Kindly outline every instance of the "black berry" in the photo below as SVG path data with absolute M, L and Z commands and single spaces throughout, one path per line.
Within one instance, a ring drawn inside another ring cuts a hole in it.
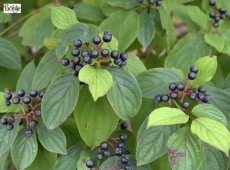
M 206 92 L 206 88 L 204 86 L 200 86 L 198 89 L 198 93 L 199 92 L 205 93 Z
M 19 97 L 23 97 L 25 95 L 25 91 L 23 89 L 19 89 L 17 92 L 17 94 Z
M 44 96 L 45 92 L 42 91 L 42 93 L 41 91 L 38 95 L 40 99 L 41 97 L 41 100 Z
M 36 126 L 38 122 L 36 120 L 32 119 L 33 120 L 29 120 L 29 126 L 32 127 Z
M 127 140 L 128 136 L 125 134 L 121 134 L 120 136 L 120 140 L 124 142 Z
M 95 36 L 94 38 L 93 36 L 93 43 L 97 45 L 101 43 L 101 38 L 99 36 Z
M 119 57 L 119 52 L 115 50 L 114 49 L 111 53 L 111 57 L 114 59 L 118 59 Z
M 81 54 L 83 58 L 84 57 L 90 54 L 89 53 L 87 50 L 86 50 L 82 50 Z
M 83 59 L 86 64 L 89 63 L 87 64 L 91 63 L 92 59 L 90 56 L 85 56 Z
M 173 91 L 176 90 L 177 86 L 177 84 L 175 83 L 170 83 L 169 88 L 169 90 Z
M 31 137 L 33 134 L 33 130 L 29 128 L 26 128 L 25 131 L 25 136 L 27 137 Z
M 114 64 L 117 65 L 121 65 L 122 64 L 122 60 L 119 58 L 118 58 L 114 60 Z
M 102 49 L 101 54 L 103 57 L 108 57 L 109 55 L 109 50 L 105 49 Z
M 213 25 L 214 28 L 218 28 L 219 27 L 219 23 L 218 22 L 214 22 Z
M 68 3 L 67 6 L 68 8 L 73 9 L 74 9 L 74 5 L 72 3 Z
M 183 109 L 184 108 L 188 108 L 190 104 L 188 103 L 190 102 L 184 101 L 182 104 Z
M 13 97 L 13 103 L 15 104 L 19 104 L 20 102 L 20 98 L 18 96 L 14 96 L 16 97 Z
M 127 53 L 123 52 L 120 54 L 120 58 L 124 61 L 128 59 L 128 57 Z
M 12 98 L 12 94 L 10 92 L 6 92 L 4 95 L 4 98 L 7 100 L 11 100 Z
M 82 45 L 82 41 L 80 39 L 76 39 L 74 42 L 74 46 L 78 48 L 80 48 Z
M 154 100 L 158 103 L 159 103 L 163 100 L 161 100 L 161 95 L 156 95 Z
M 175 99 L 178 97 L 178 92 L 171 92 L 170 94 L 170 98 Z
M 97 153 L 96 156 L 98 160 L 102 160 L 103 158 L 103 154 L 101 153 Z
M 216 11 L 211 11 L 209 14 L 210 19 L 211 18 L 215 18 L 216 13 L 214 12 Z
M 206 94 L 202 100 L 202 102 L 207 103 L 209 102 L 209 96 L 207 95 Z
M 188 79 L 193 80 L 196 78 L 196 73 L 192 72 L 189 72 L 188 75 Z
M 132 166 L 128 164 L 124 166 L 124 170 L 133 170 Z
M 180 83 L 181 84 L 178 84 L 177 88 L 179 91 L 183 91 L 184 89 L 184 84 Z
M 0 122 L 2 125 L 6 125 L 7 123 L 7 118 L 1 118 Z
M 75 66 L 75 71 L 79 72 L 83 66 L 80 64 Z
M 62 65 L 67 66 L 69 65 L 69 59 L 65 58 L 64 57 L 61 61 Z
M 121 142 L 120 141 L 117 145 L 118 148 L 124 148 L 125 147 L 125 143 Z
M 106 150 L 108 148 L 108 144 L 106 142 L 102 142 L 100 145 L 100 147 L 102 150 Z
M 110 42 L 112 40 L 112 36 L 108 34 L 104 34 L 103 37 L 103 41 L 106 42 Z
M 31 98 L 29 96 L 25 96 L 23 99 L 23 103 L 26 104 L 30 104 L 31 102 Z
M 167 102 L 169 100 L 169 96 L 167 94 L 163 94 L 161 97 L 161 100 L 165 102 Z
M 219 12 L 223 14 L 225 14 L 226 10 L 224 7 L 220 7 L 222 8 L 219 8 Z
M 127 156 L 122 156 L 121 159 L 120 159 L 122 164 L 128 164 L 129 160 Z
M 109 157 L 111 156 L 111 152 L 107 150 L 105 150 L 104 152 L 103 150 L 103 155 Z
M 73 63 L 74 65 L 79 64 L 81 60 L 79 56 L 75 56 L 72 61 L 73 61 Z
M 91 160 L 87 160 L 86 162 L 86 166 L 89 168 L 93 168 L 94 166 L 94 162 Z
M 124 130 L 126 130 L 128 126 L 127 127 L 127 123 L 123 122 L 125 123 L 121 123 L 120 128 Z
M 162 0 L 157 0 L 156 3 L 157 6 L 161 6 L 162 4 Z
M 205 96 L 205 94 L 200 92 L 197 94 L 197 98 L 201 100 L 203 100 Z
M 118 156 L 122 156 L 123 152 L 122 148 L 116 148 L 114 151 L 115 155 Z
M 196 99 L 197 95 L 197 93 L 195 92 L 190 92 L 189 97 L 189 98 L 193 100 Z
M 6 129 L 8 130 L 12 130 L 14 127 L 14 125 L 12 124 L 6 124 Z
M 32 97 L 37 97 L 38 93 L 38 91 L 34 89 L 32 89 L 29 94 L 31 98 Z
M 198 73 L 198 67 L 194 66 L 191 66 L 190 68 L 190 72 L 197 73 Z
M 7 118 L 7 124 L 13 124 L 15 121 L 14 117 L 12 116 L 11 116 Z
M 214 21 L 218 23 L 221 19 L 220 16 L 215 16 Z
M 123 62 L 119 65 L 122 69 L 125 65 L 126 67 L 126 62 L 124 61 L 122 61 Z
M 73 57 L 74 56 L 78 56 L 80 54 L 80 50 L 78 49 L 73 49 L 72 52 Z
M 210 6 L 214 6 L 216 4 L 216 0 L 210 0 L 209 3 Z
M 35 116 L 41 116 L 41 110 L 37 109 L 35 111 Z
M 7 100 L 6 99 L 5 104 L 7 107 L 11 105 L 11 102 Z
M 97 58 L 99 56 L 99 52 L 96 50 L 92 50 L 90 53 L 90 57 L 95 58 Z
M 105 34 L 108 35 L 112 36 L 112 32 L 108 30 L 107 29 L 104 33 L 105 36 Z
M 148 0 L 149 4 L 154 4 L 155 2 L 155 0 Z

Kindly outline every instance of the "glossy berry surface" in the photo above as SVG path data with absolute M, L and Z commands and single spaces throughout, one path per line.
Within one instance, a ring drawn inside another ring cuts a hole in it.
M 20 102 L 20 98 L 18 96 L 14 96 L 16 97 L 13 97 L 13 103 L 15 104 L 19 104 Z
M 190 72 L 197 73 L 199 72 L 197 71 L 199 71 L 197 66 L 191 66 L 190 68 Z
M 98 160 L 102 160 L 103 158 L 103 154 L 101 153 L 97 153 L 96 156 Z
M 75 56 L 72 61 L 74 65 L 78 64 L 82 61 L 81 60 L 79 56 Z
M 7 123 L 7 118 L 1 118 L 0 122 L 2 125 L 6 125 Z
M 118 58 L 114 60 L 114 64 L 117 65 L 121 65 L 122 64 L 122 60 L 119 58 Z
M 67 66 L 69 65 L 69 59 L 65 58 L 64 57 L 61 61 L 62 65 Z
M 128 136 L 125 134 L 121 134 L 120 136 L 120 140 L 123 141 L 123 142 L 127 140 Z
M 90 53 L 90 57 L 95 58 L 97 58 L 99 56 L 99 52 L 96 50 L 92 50 Z
M 78 48 L 80 48 L 82 45 L 82 41 L 80 39 L 76 39 L 74 42 L 74 46 Z
M 32 97 L 37 97 L 38 93 L 38 91 L 34 89 L 32 89 L 29 94 L 31 98 Z
M 124 170 L 133 170 L 132 166 L 127 164 L 127 165 L 124 166 Z
M 157 6 L 161 6 L 162 4 L 162 0 L 157 0 L 156 3 Z
M 101 54 L 103 57 L 108 57 L 109 55 L 109 50 L 105 49 L 102 49 Z
M 108 143 L 104 142 L 103 141 L 100 145 L 100 147 L 102 150 L 106 150 L 108 147 Z
M 127 156 L 122 156 L 121 159 L 120 159 L 122 164 L 128 164 L 129 160 Z
M 24 97 L 25 93 L 26 92 L 22 89 L 20 89 L 17 91 L 17 95 L 20 97 Z
M 41 91 L 38 95 L 40 99 L 41 97 L 41 100 L 44 96 L 45 92 L 42 91 L 42 93 Z
M 206 88 L 204 86 L 200 86 L 199 88 L 198 86 L 198 92 L 206 93 L 204 92 L 206 92 Z
M 4 95 L 4 98 L 7 100 L 11 100 L 12 98 L 12 94 L 10 92 L 6 92 Z
M 11 102 L 7 100 L 6 99 L 5 104 L 7 107 L 11 105 Z
M 185 101 L 182 103 L 182 107 L 184 108 L 188 108 L 190 106 L 189 102 Z
M 107 157 L 110 157 L 112 155 L 110 151 L 109 150 L 105 150 L 104 152 L 103 150 L 103 155 Z
M 214 22 L 213 25 L 214 28 L 218 28 L 219 27 L 219 23 L 218 22 Z
M 214 12 L 216 11 L 211 11 L 209 14 L 210 19 L 211 18 L 215 18 L 216 13 Z
M 124 148 L 125 147 L 125 143 L 121 142 L 120 141 L 117 145 L 118 148 Z
M 123 51 L 120 55 L 120 58 L 124 61 L 128 59 L 128 54 L 124 52 Z
M 124 130 L 126 130 L 128 126 L 127 123 L 123 122 L 125 123 L 121 123 L 120 128 Z
M 177 87 L 177 88 L 179 91 L 183 91 L 184 89 L 184 84 L 180 83 L 179 83 Z
M 216 4 L 216 0 L 209 0 L 209 4 L 210 6 L 214 6 Z
M 35 111 L 35 116 L 41 116 L 41 110 L 37 109 Z
M 87 64 L 91 63 L 92 59 L 90 56 L 85 56 L 83 59 L 86 64 Z
M 118 156 L 122 156 L 123 152 L 122 148 L 116 148 L 114 151 L 115 155 Z
M 175 83 L 170 83 L 169 88 L 169 90 L 173 91 L 176 90 L 177 86 L 177 84 Z
M 197 93 L 195 92 L 190 92 L 189 94 L 189 98 L 193 100 L 196 99 L 197 95 Z
M 155 0 L 148 0 L 149 5 L 150 4 L 154 4 L 155 2 Z
M 197 94 L 197 98 L 201 100 L 203 100 L 205 96 L 205 94 L 200 92 Z
M 165 94 L 164 93 L 161 97 L 161 100 L 165 102 L 169 101 L 169 96 Z
M 114 59 L 118 59 L 119 57 L 119 52 L 115 50 L 114 49 L 111 53 L 111 57 Z
M 163 100 L 161 100 L 161 95 L 156 95 L 154 100 L 159 103 Z
M 32 127 L 36 126 L 38 122 L 37 121 L 32 119 L 33 120 L 29 120 L 29 126 Z
M 170 98 L 175 99 L 178 97 L 178 92 L 171 92 L 170 94 Z
M 86 166 L 89 168 L 93 168 L 94 166 L 94 162 L 91 160 L 87 160 L 86 162 Z
M 94 38 L 93 36 L 93 43 L 97 45 L 101 43 L 101 38 L 99 36 L 95 36 Z
M 31 98 L 29 96 L 25 96 L 22 101 L 23 101 L 24 104 L 30 104 L 31 102 Z
M 27 137 L 31 137 L 33 134 L 33 130 L 29 128 L 26 128 L 25 131 L 25 136 Z
M 78 56 L 80 54 L 80 50 L 78 49 L 73 49 L 72 52 L 73 57 L 74 56 Z
M 190 80 L 194 80 L 196 77 L 196 73 L 192 72 L 189 72 L 188 75 L 188 79 Z
M 206 94 L 202 100 L 202 102 L 207 103 L 209 102 L 209 96 L 207 95 Z

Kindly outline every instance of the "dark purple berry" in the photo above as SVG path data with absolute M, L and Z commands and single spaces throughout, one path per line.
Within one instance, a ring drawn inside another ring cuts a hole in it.
M 6 99 L 5 104 L 8 108 L 11 104 L 11 102 L 7 100 Z
M 103 142 L 100 144 L 100 148 L 103 150 L 106 150 L 108 147 L 108 143 L 107 142 Z
M 104 34 L 103 37 L 103 41 L 106 42 L 110 42 L 112 40 L 112 36 L 108 34 Z
M 124 170 L 133 170 L 132 166 L 128 164 L 124 166 Z
M 25 136 L 27 137 L 31 137 L 33 134 L 33 130 L 29 128 L 26 128 L 25 131 Z
M 188 75 L 188 79 L 190 80 L 194 80 L 196 77 L 196 73 L 192 72 L 189 72 Z
M 123 142 L 125 142 L 127 140 L 128 136 L 125 134 L 121 134 L 120 136 L 120 140 Z
M 104 150 L 103 153 L 104 156 L 110 157 L 112 155 L 110 151 L 108 150 Z
M 86 50 L 82 50 L 81 54 L 83 58 L 84 57 L 89 55 L 89 52 Z
M 79 72 L 82 68 L 83 67 L 80 63 L 79 65 L 76 65 L 74 69 L 75 69 L 75 71 Z
M 169 90 L 173 91 L 176 90 L 177 86 L 177 84 L 175 83 L 170 83 L 169 88 Z
M 35 111 L 35 116 L 41 116 L 41 110 L 37 109 Z
M 226 10 L 224 7 L 220 7 L 222 8 L 219 8 L 219 12 L 223 14 L 225 14 Z
M 194 66 L 191 66 L 190 68 L 190 72 L 197 73 L 198 73 L 198 67 Z
M 12 116 L 11 116 L 7 118 L 7 124 L 13 124 L 15 121 L 14 117 Z
M 198 92 L 206 93 L 206 88 L 204 86 L 200 86 L 198 89 Z
M 72 52 L 73 57 L 74 56 L 78 56 L 80 54 L 80 50 L 78 49 L 73 49 Z
M 108 35 L 112 36 L 112 32 L 108 30 L 107 29 L 104 33 L 104 35 Z
M 62 65 L 67 66 L 69 65 L 69 59 L 65 58 L 64 57 L 61 61 Z
M 162 0 L 157 0 L 156 3 L 157 6 L 161 6 L 162 4 Z
M 114 59 L 118 59 L 119 57 L 119 52 L 115 50 L 114 49 L 111 53 L 111 57 Z
M 197 94 L 197 98 L 200 100 L 203 100 L 205 96 L 205 94 L 200 92 Z
M 32 127 L 36 126 L 38 122 L 36 120 L 32 119 L 33 120 L 29 120 L 29 126 Z
M 161 97 L 161 100 L 165 102 L 169 101 L 169 96 L 167 94 L 163 94 Z
M 74 66 L 75 65 L 80 63 L 81 61 L 81 60 L 79 56 L 75 56 L 72 61 L 73 61 Z
M 124 130 L 126 130 L 128 126 L 127 127 L 127 123 L 123 122 L 125 123 L 121 123 L 120 128 Z
M 139 3 L 143 3 L 143 0 L 137 0 L 138 2 Z
M 171 92 L 170 94 L 170 98 L 175 99 L 178 97 L 178 92 Z
M 90 64 L 92 60 L 92 58 L 88 55 L 87 57 L 86 55 L 83 59 L 83 60 L 86 64 Z
M 128 54 L 124 52 L 123 51 L 120 55 L 120 58 L 124 61 L 128 59 Z
M 96 156 L 98 160 L 102 160 L 103 158 L 103 154 L 101 153 L 97 153 Z
M 154 4 L 155 2 L 155 0 L 148 0 L 149 4 Z
M 209 0 L 209 4 L 210 6 L 214 6 L 216 4 L 216 0 Z
M 214 12 L 216 11 L 213 11 L 209 12 L 209 17 L 211 18 L 215 18 L 216 13 Z
M 95 58 L 97 58 L 99 56 L 99 52 L 96 50 L 92 50 L 90 53 L 90 57 Z
M 43 91 L 38 94 L 38 95 L 41 100 L 44 96 L 45 92 Z
M 29 94 L 31 98 L 32 97 L 37 97 L 38 93 L 38 91 L 34 89 L 32 89 Z
M 25 93 L 26 92 L 22 89 L 20 89 L 17 91 L 17 95 L 20 97 L 24 97 Z
M 116 148 L 114 151 L 115 155 L 118 156 L 122 156 L 123 152 L 122 148 Z
M 121 142 L 120 141 L 117 145 L 118 148 L 124 148 L 125 147 L 125 143 Z
M 122 61 L 122 62 L 119 66 L 122 68 L 126 66 L 126 62 L 124 61 Z
M 182 103 L 182 107 L 186 109 L 187 108 L 190 106 L 189 102 L 185 101 Z
M 20 102 L 20 98 L 18 96 L 14 96 L 16 97 L 13 97 L 13 103 L 15 104 L 19 104 Z
M 189 98 L 193 100 L 196 99 L 197 95 L 197 93 L 195 92 L 190 92 L 189 97 Z
M 31 98 L 29 96 L 25 96 L 23 99 L 23 103 L 26 104 L 30 104 L 31 102 Z
M 184 89 L 184 84 L 180 83 L 179 83 L 177 87 L 177 88 L 179 91 L 183 91 Z
M 97 45 L 101 43 L 101 38 L 99 36 L 95 36 L 94 38 L 93 36 L 93 43 Z
M 101 54 L 103 57 L 108 57 L 109 55 L 109 50 L 105 49 L 102 49 Z
M 120 159 L 122 164 L 128 164 L 129 160 L 127 156 L 122 156 Z
M 67 6 L 69 9 L 74 9 L 74 4 L 72 3 L 68 3 Z
M 161 97 L 161 95 L 156 95 L 154 99 L 156 103 L 157 102 L 158 103 L 162 102 Z
M 94 162 L 91 160 L 87 160 L 86 162 L 86 166 L 89 168 L 93 168 L 94 166 Z
M 122 64 L 122 60 L 119 58 L 118 58 L 114 60 L 114 64 L 117 65 L 121 65 Z
M 12 98 L 12 94 L 10 92 L 6 92 L 4 95 L 4 98 L 7 100 L 11 100 Z
M 202 102 L 207 103 L 209 102 L 209 96 L 207 95 L 206 94 L 202 100 Z
M 74 42 L 74 46 L 77 48 L 80 48 L 82 45 L 82 41 L 80 39 L 76 39 Z
M 213 25 L 214 28 L 218 28 L 219 27 L 219 23 L 218 22 L 214 22 Z

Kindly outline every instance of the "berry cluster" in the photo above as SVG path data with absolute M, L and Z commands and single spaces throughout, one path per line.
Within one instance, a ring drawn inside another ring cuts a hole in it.
M 148 3 L 151 5 L 156 4 L 156 6 L 161 6 L 163 2 L 163 0 L 148 0 Z M 138 3 L 143 3 L 143 0 L 138 0 Z
M 74 59 L 70 60 L 67 58 L 63 58 L 61 62 L 63 66 L 70 66 L 72 69 L 73 75 L 78 76 L 80 70 L 87 64 L 95 65 L 94 64 L 98 62 L 100 66 L 103 63 L 109 63 L 111 62 L 111 58 L 114 59 L 114 64 L 123 67 L 126 65 L 126 61 L 128 57 L 128 56 L 125 52 L 119 53 L 118 51 L 114 50 L 110 53 L 108 49 L 103 49 L 103 43 L 109 43 L 112 39 L 112 32 L 111 32 L 107 30 L 107 31 L 104 32 L 102 39 L 98 36 L 94 36 L 92 40 L 92 43 L 90 42 L 83 44 L 81 40 L 77 38 L 74 42 L 75 47 L 72 51 L 73 58 Z M 83 50 L 83 45 L 85 45 Z
M 21 120 L 19 124 L 20 125 L 24 124 L 23 123 L 23 119 L 27 120 L 26 121 L 27 128 L 25 130 L 25 134 L 27 137 L 31 137 L 33 135 L 33 131 L 31 128 L 36 126 L 38 122 L 35 118 L 35 116 L 41 116 L 41 110 L 37 108 L 39 106 L 44 95 L 44 92 L 38 92 L 38 91 L 34 89 L 30 90 L 29 94 L 28 96 L 24 95 L 26 94 L 24 90 L 23 89 L 19 89 L 14 97 L 12 94 L 13 93 L 7 92 L 4 94 L 4 97 L 6 101 L 5 103 L 8 108 L 11 104 L 12 101 L 15 104 L 20 106 L 23 113 L 19 114 L 15 114 L 11 116 L 4 118 L 1 119 L 0 122 L 2 125 L 6 125 L 6 127 L 8 130 L 12 130 L 14 127 L 13 123 L 14 123 L 16 119 L 20 119 Z M 32 105 L 33 103 L 34 105 L 34 106 Z
M 206 94 L 206 88 L 202 86 L 198 87 L 198 89 L 190 89 L 189 86 L 189 80 L 194 80 L 196 77 L 197 72 L 198 74 L 198 69 L 196 66 L 192 66 L 191 68 L 190 66 L 190 71 L 188 74 L 188 79 L 186 83 L 186 84 L 180 83 L 178 84 L 174 83 L 174 82 L 169 84 L 169 91 L 162 95 L 156 95 L 155 97 L 155 101 L 159 103 L 162 102 L 168 102 L 171 98 L 171 100 L 175 100 L 181 97 L 181 104 L 184 109 L 185 109 L 189 108 L 190 104 L 188 101 L 184 101 L 184 99 L 187 95 L 190 100 L 196 100 L 199 102 L 208 103 L 209 101 L 209 96 L 210 95 Z
M 120 138 L 111 138 L 111 142 L 107 141 L 108 142 L 102 142 L 99 147 L 100 149 L 98 150 L 100 150 L 96 155 L 97 160 L 101 160 L 104 158 L 113 156 L 117 156 L 119 159 L 119 163 L 123 164 L 124 166 L 124 170 L 131 170 L 133 169 L 131 165 L 129 163 L 129 159 L 127 156 L 128 153 L 129 155 L 129 151 L 125 148 L 126 144 L 125 143 L 127 140 L 128 136 L 124 133 L 123 133 L 118 137 Z M 88 160 L 86 161 L 86 165 L 88 168 L 92 168 L 96 170 L 98 169 L 96 167 L 95 169 L 95 164 L 93 160 Z M 127 129 L 127 125 L 126 123 L 122 123 L 120 127 L 121 129 L 125 130 Z
M 209 17 L 213 20 L 213 26 L 214 28 L 218 28 L 219 26 L 219 21 L 224 19 L 229 16 L 229 14 L 227 10 L 223 7 L 219 8 L 219 9 L 215 11 L 212 11 L 209 13 Z M 214 6 L 216 5 L 216 1 L 214 0 L 210 0 L 209 3 L 210 6 Z

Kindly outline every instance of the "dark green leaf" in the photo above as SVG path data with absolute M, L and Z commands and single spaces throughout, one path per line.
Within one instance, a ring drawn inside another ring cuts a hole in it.
M 39 123 L 37 127 L 38 138 L 43 147 L 47 150 L 51 152 L 57 153 L 60 154 L 67 154 L 66 147 L 66 140 L 65 135 L 61 129 L 61 128 L 58 127 L 52 130 L 47 129 L 45 125 L 43 123 Z
M 71 170 L 76 170 L 77 166 L 77 163 L 79 159 L 80 153 L 80 147 L 78 146 L 74 146 L 70 148 L 69 148 L 67 152 L 67 155 L 61 155 L 57 161 L 55 166 L 55 170 L 62 170 L 66 169 Z
M 61 64 L 57 57 L 56 57 L 55 53 L 55 49 L 53 49 L 46 53 L 46 54 L 42 59 L 40 62 L 34 75 L 34 77 L 32 85 L 34 89 L 40 90 L 48 86 L 48 85 L 52 79 L 54 79 L 55 74 L 56 74 L 61 66 Z
M 0 11 L 0 23 L 6 23 L 12 20 L 12 17 L 10 13 L 3 13 L 3 11 Z
M 1 66 L 12 69 L 21 69 L 21 59 L 20 55 L 18 51 L 13 44 L 9 41 L 5 39 L 0 37 L 0 66 Z
M 138 75 L 137 79 L 141 89 L 143 97 L 150 98 L 154 99 L 155 95 L 161 94 L 162 93 L 168 90 L 168 87 L 169 83 L 174 82 L 180 82 L 181 80 L 181 79 L 173 70 L 165 68 L 154 68 L 141 73 L 141 74 Z
M 138 39 L 140 43 L 141 43 L 144 48 L 145 46 L 145 48 L 149 46 L 153 39 L 155 34 L 154 22 L 154 18 L 153 15 L 149 14 L 147 11 L 143 11 L 140 15 L 139 26 Z
M 99 8 L 93 5 L 85 3 L 78 3 L 75 7 L 74 9 L 77 15 L 77 17 L 83 19 L 94 22 L 100 22 L 104 20 L 105 18 L 105 17 L 102 13 Z
M 81 136 L 88 146 L 92 147 L 92 148 L 97 146 L 103 141 L 107 140 L 107 139 L 111 134 L 116 127 L 117 124 L 119 119 L 118 118 L 109 103 L 106 97 L 99 98 L 95 103 L 88 90 L 84 88 L 84 89 L 81 90 L 81 94 L 76 108 L 74 114 L 77 125 Z
M 36 65 L 35 67 L 34 61 L 31 61 L 30 63 L 26 65 L 21 74 L 18 80 L 16 89 L 18 90 L 21 89 L 25 90 L 26 93 L 28 93 L 30 89 L 31 90 L 32 89 L 32 85 L 34 74 L 36 70 Z
M 192 134 L 189 128 L 184 127 L 180 129 L 176 132 L 169 138 L 168 145 L 168 153 L 171 166 L 173 170 L 179 170 L 177 169 L 184 170 L 191 170 L 198 169 L 203 161 L 204 157 L 205 150 L 204 143 L 199 140 L 196 136 Z
M 24 169 L 30 165 L 34 160 L 37 154 L 38 148 L 37 139 L 35 134 L 30 137 L 26 137 L 25 134 L 25 129 L 21 129 L 17 137 L 12 146 L 11 151 L 11 156 L 14 164 L 17 169 Z
M 7 130 L 5 126 L 1 125 L 0 128 L 0 155 L 1 155 L 5 154 L 7 150 L 11 147 L 12 144 L 15 140 L 17 136 L 18 130 L 18 122 L 16 123 L 14 123 L 14 129 L 12 130 Z
M 176 131 L 177 127 L 178 126 L 159 126 L 151 127 L 147 129 L 147 125 L 148 119 L 146 119 L 143 123 L 138 132 L 137 138 L 136 155 L 137 162 L 138 166 L 147 164 L 155 160 L 161 156 L 166 153 L 167 149 L 167 142 L 170 136 Z
M 126 12 L 122 12 L 114 14 L 102 22 L 100 26 L 100 30 L 102 31 L 107 30 L 111 30 L 113 34 L 117 39 L 119 43 L 119 51 L 123 51 L 125 50 L 133 43 L 137 36 L 139 28 L 139 17 L 136 12 L 132 11 L 128 11 Z
M 195 63 L 196 60 L 204 56 L 206 56 L 210 54 L 210 47 L 204 42 L 203 38 L 200 34 L 196 33 L 189 33 L 184 37 L 178 41 L 178 42 L 173 48 L 168 55 L 165 61 L 165 66 L 168 68 L 177 68 L 181 69 L 184 73 L 188 72 L 189 69 L 192 64 Z
M 137 0 L 124 0 L 126 1 L 122 0 L 107 0 L 106 2 L 112 6 L 119 7 L 123 8 L 128 9 L 132 8 L 138 5 L 139 4 Z
M 156 160 L 151 164 L 152 169 L 163 170 L 172 170 L 169 162 L 168 156 L 167 152 L 166 154 L 162 156 Z
M 28 170 L 54 170 L 54 167 L 57 159 L 57 155 L 54 153 L 52 153 L 48 151 L 41 147 L 38 150 L 37 156 L 36 157 L 32 164 L 27 168 L 25 169 Z
M 61 75 L 54 80 L 49 86 L 46 91 L 46 93 L 42 101 L 41 108 L 43 121 L 48 129 L 54 129 L 66 120 L 68 116 L 72 113 L 77 103 L 78 98 L 79 94 L 79 82 L 77 78 L 71 74 L 67 72 L 67 73 Z
M 38 13 L 33 15 L 25 22 L 20 30 L 19 35 L 20 36 L 22 37 L 22 44 L 26 46 L 33 46 L 37 49 L 34 50 L 38 51 L 42 46 L 43 48 L 43 43 L 44 39 L 50 35 L 54 30 L 54 26 L 53 26 L 50 18 L 51 10 L 49 7 L 45 7 Z
M 142 97 L 140 88 L 138 83 L 134 76 L 127 71 L 118 67 L 110 67 L 109 70 L 113 77 L 113 85 L 107 94 L 108 99 L 115 112 L 117 113 L 118 117 L 124 120 L 130 119 L 132 117 L 139 111 L 142 101 Z

